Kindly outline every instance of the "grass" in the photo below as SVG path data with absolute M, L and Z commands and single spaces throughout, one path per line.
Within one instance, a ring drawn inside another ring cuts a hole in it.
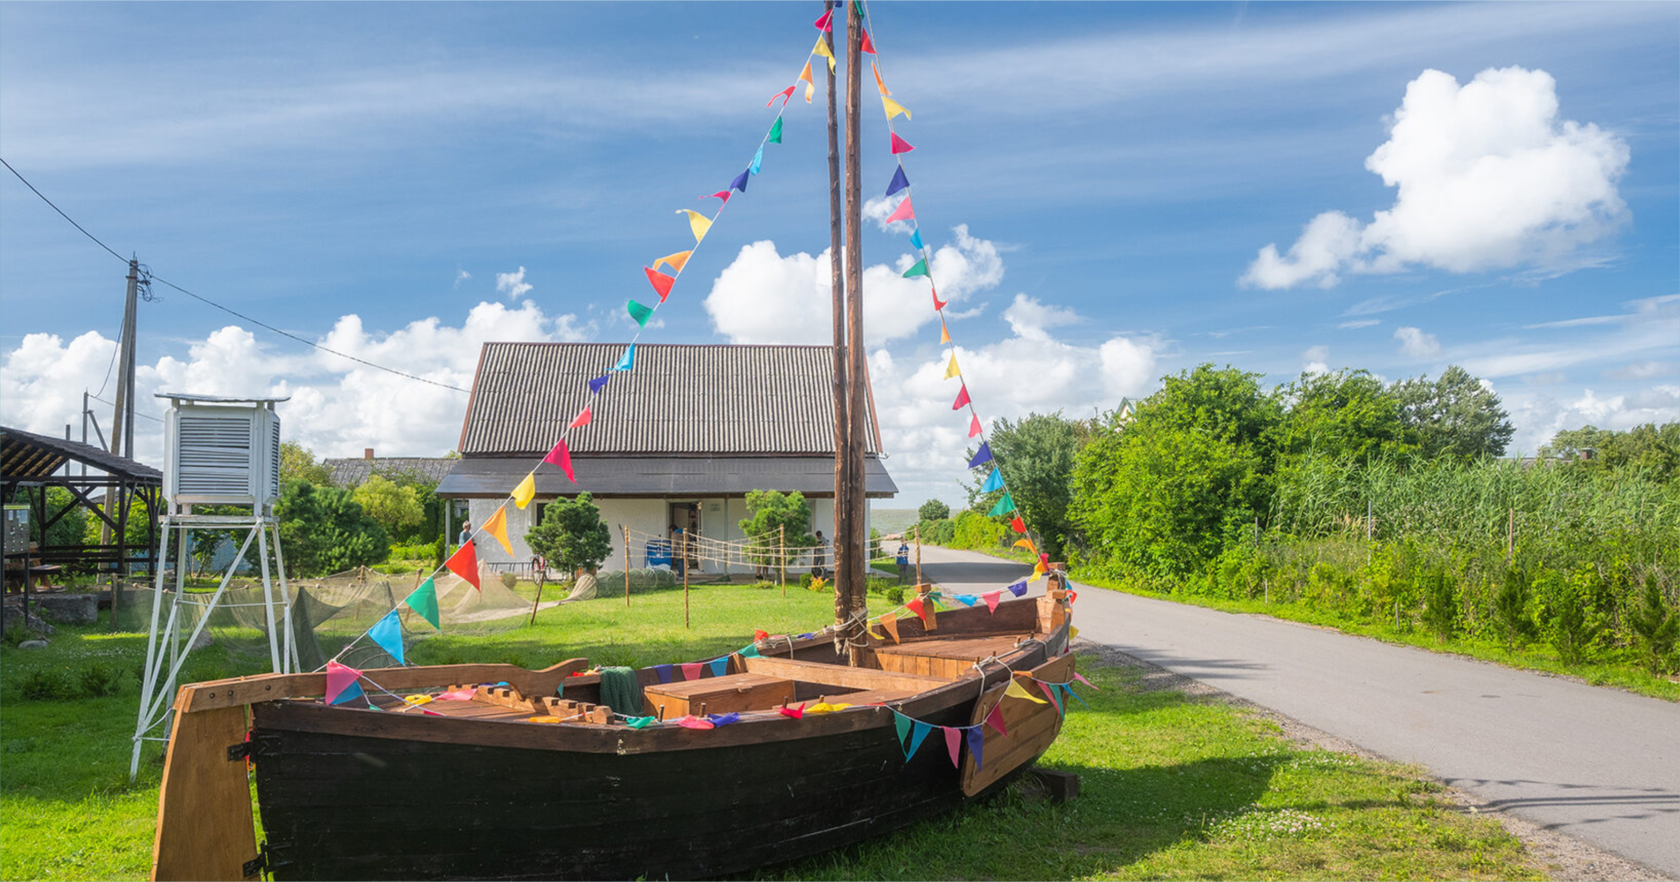
M 1081 584 L 1235 613 L 1268 615 L 1282 619 L 1333 628 L 1343 632 L 1432 651 L 1456 654 L 1513 667 L 1578 678 L 1594 685 L 1613 687 L 1669 701 L 1680 701 L 1680 682 L 1673 678 L 1656 676 L 1636 664 L 1598 659 L 1566 664 L 1543 642 L 1533 642 L 1511 649 L 1501 642 L 1458 635 L 1441 642 L 1428 630 L 1351 622 L 1331 611 L 1301 603 L 1270 601 L 1263 599 L 1226 599 L 1190 594 L 1156 592 L 1076 571 L 1069 576 Z
M 763 878 L 1543 878 L 1518 844 L 1492 821 L 1459 815 L 1440 801 L 1438 787 L 1412 769 L 1294 748 L 1267 722 L 1225 706 L 1137 688 L 1135 674 L 1082 656 L 1079 665 L 1103 691 L 1082 690 L 1092 708 L 1074 707 L 1063 735 L 1042 763 L 1082 775 L 1083 795 L 1065 806 L 1035 801 L 1015 791 L 862 845 L 767 871 Z M 47 650 L 0 647 L 0 879 L 141 879 L 148 873 L 161 765 L 151 750 L 134 785 L 126 778 L 144 636 L 107 634 L 102 625 L 62 626 Z M 418 642 L 411 651 L 416 662 L 510 661 L 533 668 L 582 654 L 602 663 L 634 665 L 709 657 L 743 645 L 754 628 L 777 632 L 813 630 L 832 618 L 832 597 L 825 592 L 738 585 L 694 587 L 689 595 L 693 627 L 684 628 L 681 590 L 636 594 L 628 610 L 618 596 L 541 611 L 536 626 L 476 635 L 447 635 Z M 23 680 L 56 672 L 73 684 L 77 672 L 97 662 L 124 671 L 115 697 L 26 700 L 19 694 Z M 192 672 L 213 675 L 261 668 L 218 644 L 194 657 Z

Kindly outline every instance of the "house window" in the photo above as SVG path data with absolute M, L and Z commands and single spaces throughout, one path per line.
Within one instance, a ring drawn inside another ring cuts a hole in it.
M 534 502 L 531 507 L 532 511 L 530 525 L 534 527 L 542 522 L 545 511 L 549 503 L 544 502 L 539 504 Z

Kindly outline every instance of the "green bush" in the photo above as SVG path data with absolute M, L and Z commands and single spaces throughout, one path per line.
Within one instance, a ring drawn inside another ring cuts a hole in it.
M 904 593 L 902 588 L 897 586 L 892 586 L 885 590 L 884 595 L 887 601 L 897 605 L 903 602 Z
M 1641 606 L 1628 616 L 1630 629 L 1634 632 L 1636 645 L 1648 670 L 1659 675 L 1672 671 L 1676 668 L 1677 642 L 1680 638 L 1680 618 L 1663 596 L 1654 574 L 1646 574 Z
M 955 520 L 950 545 L 955 548 L 988 550 L 998 548 L 1007 527 L 978 512 L 966 510 L 959 513 Z
M 122 675 L 118 670 L 101 662 L 95 661 L 77 674 L 77 684 L 79 697 L 101 697 L 115 695 L 118 691 Z
M 1451 638 L 1457 630 L 1459 619 L 1458 599 L 1453 578 L 1444 567 L 1436 566 L 1425 575 L 1423 589 L 1425 603 L 1422 614 L 1422 621 L 1432 629 L 1438 641 L 1444 642 Z
M 1533 634 L 1533 621 L 1528 610 L 1530 589 L 1527 577 L 1517 566 L 1507 569 L 1500 589 L 1493 602 L 1494 617 L 1507 648 L 1511 649 L 1520 645 Z
M 55 669 L 45 670 L 38 669 L 27 672 L 19 681 L 18 686 L 21 696 L 28 700 L 65 700 L 77 697 L 74 686 L 64 672 Z

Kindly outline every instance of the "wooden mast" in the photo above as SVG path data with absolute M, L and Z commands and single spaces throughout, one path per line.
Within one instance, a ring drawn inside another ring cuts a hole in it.
M 835 606 L 835 626 L 840 629 L 849 618 L 848 574 L 842 549 L 849 533 L 849 516 L 850 460 L 846 455 L 850 433 L 847 350 L 845 333 L 846 299 L 842 271 L 841 209 L 836 83 L 835 70 L 830 65 L 827 75 L 828 140 L 828 166 L 830 183 L 831 275 L 833 334 L 833 358 L 834 442 L 835 457 L 833 551 Z M 835 46 L 832 27 L 824 36 L 831 54 Z M 846 635 L 843 631 L 836 636 L 837 648 Z M 833 0 L 825 0 L 825 9 L 832 12 Z
M 865 468 L 866 428 L 866 357 L 862 321 L 862 259 L 861 252 L 862 210 L 860 166 L 861 45 L 863 32 L 860 0 L 850 0 L 847 8 L 846 187 L 846 271 L 849 374 L 848 500 L 848 532 L 845 553 L 847 558 L 849 613 L 861 619 L 866 612 L 867 581 Z M 854 644 L 848 661 L 856 666 L 859 655 Z M 865 633 L 861 620 L 850 636 L 858 637 Z

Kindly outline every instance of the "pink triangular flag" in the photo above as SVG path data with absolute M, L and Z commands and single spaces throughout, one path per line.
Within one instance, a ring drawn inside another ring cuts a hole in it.
M 994 613 L 1001 597 L 1001 590 L 996 590 L 984 593 L 980 596 L 987 604 L 989 612 Z
M 592 420 L 592 411 L 590 406 L 586 405 L 584 409 L 580 412 L 569 425 L 568 428 L 574 428 L 588 425 Z
M 335 699 L 348 688 L 356 683 L 361 674 L 359 670 L 345 666 L 335 661 L 328 661 L 326 668 L 326 689 L 324 699 L 326 704 L 333 704 Z
M 942 727 L 950 757 L 954 767 L 959 765 L 959 755 L 962 738 L 962 730 L 952 727 Z
M 899 136 L 895 132 L 891 134 L 891 153 L 894 154 L 909 152 L 915 148 Z
M 793 708 L 785 707 L 778 708 L 778 712 L 783 715 L 795 719 L 801 719 L 803 715 L 805 704 L 801 703 L 798 707 Z
M 971 425 L 969 429 L 968 437 L 975 437 L 981 433 L 982 427 L 977 415 L 971 416 Z
M 1001 711 L 1001 702 L 994 706 L 987 716 L 985 722 L 1005 737 L 1009 736 L 1003 718 Z
M 1061 707 L 1061 703 L 1056 693 L 1055 689 L 1052 685 L 1041 680 L 1035 680 L 1043 693 L 1048 696 L 1052 705 L 1060 711 Z
M 686 715 L 674 721 L 680 726 L 691 729 L 706 730 L 715 728 L 714 724 L 707 720 L 695 717 L 692 715 Z
M 701 678 L 702 663 L 695 663 L 685 663 L 680 666 L 682 670 L 685 680 L 693 680 Z
M 698 198 L 702 200 L 706 198 L 718 198 L 722 200 L 722 203 L 726 205 L 732 195 L 733 190 L 726 190 L 704 196 Z
M 796 86 L 789 86 L 788 88 L 776 94 L 767 102 L 766 106 L 770 107 L 778 97 L 783 99 L 785 104 L 790 99 L 795 90 Z M 727 202 L 727 195 L 723 193 L 725 200 Z
M 1077 672 L 1073 672 L 1072 676 L 1080 682 L 1096 691 L 1100 691 L 1099 687 L 1097 687 Z
M 970 398 L 965 384 L 961 389 L 957 397 L 952 406 L 952 410 L 957 410 L 970 403 Z
M 907 196 L 899 205 L 891 215 L 886 219 L 885 223 L 890 223 L 915 219 L 911 198 Z
M 463 701 L 472 700 L 476 695 L 477 687 L 469 686 L 457 690 L 444 692 L 436 696 L 435 700 L 444 700 Z
M 566 442 L 562 437 L 544 458 L 544 462 L 559 466 L 572 483 L 577 484 L 574 474 L 569 451 Z

